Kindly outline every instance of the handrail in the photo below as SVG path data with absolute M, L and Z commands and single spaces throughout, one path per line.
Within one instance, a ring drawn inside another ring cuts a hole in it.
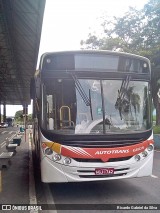
M 70 107 L 66 106 L 61 106 L 60 109 L 60 121 L 64 120 L 63 117 L 63 115 L 64 109 L 68 109 L 68 121 L 71 122 L 71 112 Z M 63 124 L 61 122 L 60 126 L 61 124 L 61 128 Z

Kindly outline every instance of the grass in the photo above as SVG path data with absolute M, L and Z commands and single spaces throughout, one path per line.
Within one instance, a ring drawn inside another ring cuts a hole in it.
M 156 115 L 153 115 L 153 121 L 156 121 Z
M 160 134 L 160 126 L 153 126 L 153 133 L 156 134 Z

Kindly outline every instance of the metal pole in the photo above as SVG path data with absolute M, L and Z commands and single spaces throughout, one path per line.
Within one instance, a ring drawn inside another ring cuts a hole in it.
M 26 141 L 26 114 L 24 114 L 24 123 L 25 135 L 25 143 Z
M 26 103 L 24 106 L 24 121 L 25 135 L 25 143 L 26 141 L 26 135 L 27 123 L 27 119 L 28 109 L 28 105 Z
M 3 122 L 6 122 L 6 105 L 4 101 L 3 114 Z

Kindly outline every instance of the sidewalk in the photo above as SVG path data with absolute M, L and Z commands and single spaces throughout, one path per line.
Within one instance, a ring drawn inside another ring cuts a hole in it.
M 26 137 L 24 133 L 21 140 L 21 145 L 16 148 L 17 154 L 11 158 L 11 165 L 6 168 L 1 168 L 0 189 L 1 189 L 0 194 L 0 204 L 30 204 L 29 191 L 29 158 L 30 154 L 29 149 L 29 135 L 31 131 L 30 129 L 26 129 Z M 15 213 L 16 212 L 21 212 L 19 211 L 13 211 Z M 8 212 L 12 212 L 12 211 L 8 211 Z M 25 137 L 26 138 L 26 142 L 25 139 Z

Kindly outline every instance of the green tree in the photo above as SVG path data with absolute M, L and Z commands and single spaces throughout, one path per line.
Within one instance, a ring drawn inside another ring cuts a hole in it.
M 154 104 L 156 109 L 157 115 L 156 123 L 160 125 L 160 104 L 158 100 L 157 93 L 160 87 L 160 27 L 160 0 L 149 0 L 149 2 L 144 5 L 143 9 L 137 10 L 134 8 L 129 8 L 128 12 L 122 17 L 114 17 L 109 19 L 108 17 L 103 21 L 102 25 L 105 36 L 102 38 L 98 38 L 97 36 L 90 34 L 86 40 L 87 41 L 81 41 L 82 48 L 97 49 L 105 49 L 117 51 L 122 51 L 136 54 L 144 56 L 150 59 L 152 68 L 152 92 Z
M 24 121 L 23 110 L 20 110 L 16 112 L 15 115 L 15 121 L 21 124 L 24 124 Z M 28 114 L 30 115 L 26 115 L 26 119 L 27 123 L 30 123 L 31 125 L 32 121 L 32 114 Z
M 24 111 L 20 110 L 16 112 L 15 115 L 15 119 L 18 120 L 19 118 L 23 118 L 23 112 Z

